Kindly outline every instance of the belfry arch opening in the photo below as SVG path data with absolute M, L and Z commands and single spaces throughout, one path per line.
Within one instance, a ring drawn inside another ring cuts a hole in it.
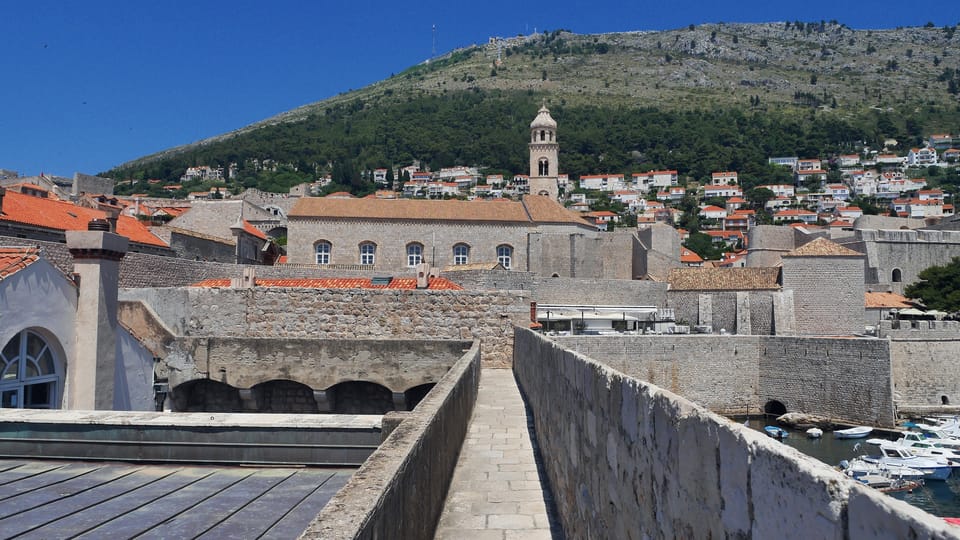
M 781 402 L 776 400 L 770 400 L 765 403 L 764 408 L 764 414 L 772 416 L 780 416 L 787 413 L 787 409 L 785 405 Z

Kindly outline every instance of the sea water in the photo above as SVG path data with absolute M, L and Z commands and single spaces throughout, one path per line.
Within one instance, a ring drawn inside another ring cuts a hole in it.
M 795 430 L 787 429 L 790 435 L 781 442 L 832 466 L 836 466 L 843 460 L 847 460 L 864 455 L 879 455 L 878 447 L 865 443 L 866 438 L 860 439 L 835 439 L 831 432 L 825 430 L 822 438 L 816 439 L 808 438 L 804 430 Z M 926 481 L 925 485 L 909 493 L 905 492 L 892 493 L 887 495 L 897 498 L 937 516 L 946 517 L 960 517 L 960 469 L 955 469 L 950 478 L 945 481 Z M 762 432 L 765 425 L 763 419 L 749 419 L 749 427 Z M 878 436 L 871 434 L 867 438 Z

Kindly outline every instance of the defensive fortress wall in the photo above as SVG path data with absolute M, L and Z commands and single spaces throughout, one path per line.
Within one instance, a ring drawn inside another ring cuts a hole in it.
M 949 338 L 933 339 L 926 337 L 922 339 L 891 338 L 890 345 L 896 394 L 898 406 L 912 410 L 935 409 L 946 406 L 956 407 L 960 402 L 960 357 L 957 353 L 960 348 L 960 341 L 954 332 Z
M 476 344 L 457 362 L 414 411 L 402 414 L 403 419 L 351 479 L 327 504 L 301 538 L 340 539 L 432 538 L 445 502 L 447 492 L 476 400 L 480 376 L 480 344 Z
M 894 425 L 893 377 L 889 344 L 886 340 L 866 339 L 789 337 L 773 336 L 583 336 L 554 338 L 562 347 L 604 363 L 614 369 L 681 395 L 713 411 L 723 414 L 745 414 L 761 412 L 772 401 L 781 402 L 788 412 L 801 412 L 820 415 L 855 424 L 890 426 Z
M 655 385 L 633 378 L 573 350 L 571 344 L 554 342 L 525 329 L 516 330 L 514 370 L 533 417 L 539 445 L 546 456 L 545 467 L 565 533 L 572 538 L 775 538 L 788 537 L 849 539 L 898 538 L 947 538 L 956 536 L 943 521 L 905 503 L 872 491 L 825 465 L 740 424 L 734 423 Z

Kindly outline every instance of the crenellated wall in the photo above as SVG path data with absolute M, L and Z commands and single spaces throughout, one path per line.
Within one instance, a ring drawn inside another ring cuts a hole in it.
M 530 331 L 517 328 L 515 339 L 514 371 L 532 413 L 538 443 L 547 457 L 544 466 L 567 538 L 816 538 L 820 539 L 953 538 L 957 534 L 940 519 L 907 504 L 867 488 L 818 461 L 654 385 L 629 376 Z

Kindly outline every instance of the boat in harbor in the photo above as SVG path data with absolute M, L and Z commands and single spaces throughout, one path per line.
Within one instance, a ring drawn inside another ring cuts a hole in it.
M 912 454 L 903 448 L 891 445 L 881 445 L 880 450 L 881 454 L 877 456 L 862 456 L 864 461 L 881 465 L 885 467 L 899 466 L 914 469 L 924 473 L 924 480 L 946 480 L 951 474 L 953 468 L 947 460 L 941 458 L 918 456 Z
M 786 438 L 790 435 L 786 430 L 777 426 L 768 426 L 770 425 L 764 427 L 764 430 L 768 436 L 777 439 L 781 439 Z
M 821 438 L 823 434 L 823 430 L 817 427 L 813 427 L 806 430 L 806 434 L 808 438 L 816 439 L 817 438 Z
M 840 430 L 835 430 L 833 433 L 835 438 L 844 439 L 860 438 L 865 437 L 872 432 L 873 428 L 866 426 L 858 426 Z
M 862 458 L 855 458 L 850 460 L 844 460 L 840 462 L 839 467 L 842 472 L 851 478 L 858 479 L 865 476 L 882 476 L 910 480 L 924 480 L 925 472 L 905 466 L 886 464 L 886 465 L 874 462 L 869 462 Z

